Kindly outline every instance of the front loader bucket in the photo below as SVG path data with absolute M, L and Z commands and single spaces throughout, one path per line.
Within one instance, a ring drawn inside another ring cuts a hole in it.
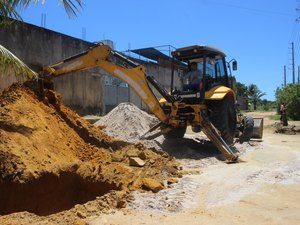
M 251 138 L 258 139 L 262 139 L 263 135 L 263 118 L 253 118 L 254 122 L 253 132 Z

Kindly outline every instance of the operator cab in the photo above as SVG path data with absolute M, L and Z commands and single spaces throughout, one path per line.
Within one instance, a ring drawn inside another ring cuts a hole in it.
M 183 87 L 181 91 L 177 91 L 173 94 L 180 98 L 185 102 L 190 104 L 203 102 L 205 98 L 205 92 L 218 85 L 229 86 L 228 81 L 228 75 L 226 65 L 225 54 L 220 50 L 216 48 L 207 46 L 199 45 L 196 45 L 187 47 L 180 48 L 172 52 L 173 58 L 182 66 L 183 70 L 183 74 L 182 79 Z M 191 85 L 188 85 L 189 79 L 190 64 L 197 64 L 197 69 L 201 76 L 202 84 L 196 89 L 191 87 Z

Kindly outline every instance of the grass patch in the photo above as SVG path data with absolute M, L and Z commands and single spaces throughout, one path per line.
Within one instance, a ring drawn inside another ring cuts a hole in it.
M 277 115 L 273 115 L 269 116 L 270 119 L 279 121 L 280 119 L 280 115 L 276 114 Z

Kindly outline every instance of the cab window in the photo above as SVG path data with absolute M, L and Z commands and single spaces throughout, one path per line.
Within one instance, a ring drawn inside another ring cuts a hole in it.
M 226 76 L 224 62 L 222 58 L 220 59 L 214 59 L 208 58 L 206 62 L 206 77 L 210 79 L 212 83 L 213 84 L 217 85 L 217 83 L 224 84 L 225 84 L 225 74 Z

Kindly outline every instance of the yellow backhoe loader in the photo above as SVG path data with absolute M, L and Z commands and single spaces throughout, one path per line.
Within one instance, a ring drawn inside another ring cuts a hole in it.
M 145 68 L 121 54 L 111 49 L 109 46 L 100 43 L 84 52 L 64 60 L 54 65 L 44 67 L 41 76 L 44 81 L 77 71 L 97 67 L 99 67 L 116 77 L 127 83 L 139 96 L 153 114 L 159 119 L 160 123 L 151 128 L 148 133 L 143 136 L 143 138 L 150 137 L 154 138 L 159 135 L 163 135 L 167 138 L 180 138 L 184 136 L 187 126 L 192 126 L 192 131 L 199 132 L 202 130 L 211 141 L 221 152 L 228 162 L 236 162 L 238 157 L 231 148 L 237 129 L 237 122 L 242 125 L 238 125 L 239 132 L 243 134 L 245 140 L 251 138 L 253 127 L 249 127 L 249 122 L 245 123 L 243 118 L 237 116 L 235 105 L 235 93 L 229 86 L 227 69 L 227 65 L 225 59 L 225 54 L 220 50 L 210 47 L 197 45 L 178 49 L 172 53 L 173 59 L 173 65 L 171 87 L 171 93 L 169 93 L 159 84 L 155 78 L 146 74 Z M 202 82 L 200 90 L 173 90 L 174 68 L 179 66 L 184 70 L 188 68 L 191 63 L 196 63 L 199 71 L 201 71 Z M 154 88 L 163 96 L 159 101 L 151 89 Z M 235 60 L 232 65 L 234 70 L 236 66 Z M 155 131 L 158 131 L 153 135 L 147 135 Z M 247 129 L 247 133 L 242 131 Z

